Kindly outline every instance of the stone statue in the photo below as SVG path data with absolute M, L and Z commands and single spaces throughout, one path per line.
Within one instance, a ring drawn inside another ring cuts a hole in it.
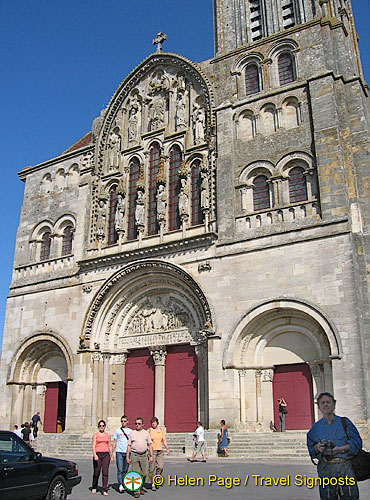
M 142 228 L 145 224 L 145 195 L 143 191 L 139 190 L 137 193 L 136 205 L 135 212 L 135 221 L 137 227 L 141 226 Z
M 186 179 L 182 178 L 181 181 L 181 185 L 178 200 L 179 198 L 179 212 L 180 216 L 184 216 L 189 214 L 189 196 L 187 192 L 188 191 L 187 187 L 187 183 Z
M 150 109 L 150 130 L 155 130 L 163 126 L 164 122 L 164 99 L 162 98 L 158 98 L 154 100 Z
M 184 94 L 180 91 L 177 96 L 176 108 L 175 119 L 176 129 L 182 128 L 185 127 L 185 109 Z
M 119 157 L 121 149 L 121 138 L 119 134 L 118 133 L 117 134 L 118 130 L 117 128 L 111 132 L 108 144 L 109 152 L 109 168 L 113 169 L 119 166 Z
M 201 172 L 201 208 L 204 209 L 208 209 L 209 207 L 209 183 L 208 176 L 206 172 Z
M 167 196 L 165 192 L 165 187 L 162 183 L 158 186 L 156 199 L 157 201 L 157 220 L 162 222 L 165 218 L 166 214 Z
M 195 143 L 199 143 L 204 141 L 205 137 L 205 133 L 206 117 L 204 108 L 198 107 L 194 110 L 193 117 L 193 127 L 194 139 Z
M 128 135 L 129 142 L 132 142 L 137 140 L 138 128 L 138 109 L 137 105 L 134 104 L 130 109 L 129 114 Z
M 124 229 L 125 204 L 125 198 L 124 194 L 118 194 L 118 199 L 116 207 L 115 217 L 114 221 L 115 229 L 118 233 L 118 231 L 123 231 Z
M 105 235 L 106 221 L 106 214 L 105 203 L 103 199 L 99 199 L 99 204 L 97 216 L 97 235 L 98 239 L 104 239 Z

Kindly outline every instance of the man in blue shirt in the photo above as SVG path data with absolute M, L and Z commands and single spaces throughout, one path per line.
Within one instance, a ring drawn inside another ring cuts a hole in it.
M 338 500 L 339 497 L 343 500 L 359 500 L 359 491 L 350 460 L 353 456 L 357 455 L 362 447 L 362 440 L 354 424 L 347 417 L 347 435 L 340 417 L 334 414 L 336 400 L 329 392 L 323 392 L 318 396 L 317 403 L 320 410 L 324 418 L 315 423 L 307 435 L 307 444 L 310 455 L 312 459 L 317 458 L 319 461 L 317 467 L 318 471 L 318 475 L 322 480 L 319 487 L 320 493 L 321 500 Z
M 126 460 L 127 448 L 128 441 L 129 435 L 132 431 L 128 426 L 128 418 L 125 414 L 121 418 L 121 427 L 116 430 L 113 437 L 113 453 L 116 452 L 117 476 L 118 483 L 119 487 L 119 492 L 124 492 L 123 481 L 123 477 L 127 472 L 128 468 L 128 464 Z

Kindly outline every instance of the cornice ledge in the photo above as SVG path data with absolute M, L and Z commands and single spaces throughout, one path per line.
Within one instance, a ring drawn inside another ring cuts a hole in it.
M 166 243 L 158 245 L 152 247 L 140 248 L 130 251 L 84 259 L 78 262 L 81 271 L 88 271 L 88 270 L 126 263 L 134 260 L 145 259 L 169 254 L 175 252 L 200 248 L 209 247 L 218 239 L 216 233 L 212 232 L 201 236 L 197 236 L 174 242 Z

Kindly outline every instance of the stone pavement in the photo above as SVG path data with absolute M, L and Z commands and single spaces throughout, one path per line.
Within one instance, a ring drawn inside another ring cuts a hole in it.
M 145 496 L 148 500 L 152 499 L 163 500 L 177 499 L 182 500 L 209 500 L 210 496 L 214 499 L 235 499 L 248 498 L 248 500 L 310 500 L 319 498 L 318 487 L 310 488 L 304 485 L 305 478 L 316 478 L 316 470 L 309 460 L 302 461 L 270 462 L 244 461 L 240 459 L 211 459 L 204 463 L 190 463 L 183 459 L 173 458 L 165 458 L 164 485 L 156 492 L 148 491 Z M 90 497 L 95 498 L 90 492 L 92 477 L 92 460 L 76 459 L 82 479 L 81 484 L 76 487 L 68 498 L 70 500 L 85 500 Z M 109 480 L 109 498 L 134 498 L 131 494 L 126 492 L 122 495 L 117 492 L 116 467 L 115 461 L 110 467 Z M 370 498 L 370 481 L 360 482 L 360 499 L 365 500 Z M 281 485 L 275 486 L 262 485 L 261 477 L 275 479 L 284 478 L 291 484 L 283 486 L 284 479 L 281 479 Z M 223 480 L 227 483 L 227 478 L 239 478 L 241 484 L 228 488 L 222 485 Z M 198 485 L 176 485 L 175 479 L 178 483 L 195 481 Z M 216 475 L 221 484 L 214 481 Z M 247 474 L 249 479 L 245 485 Z M 300 487 L 295 482 L 302 483 Z

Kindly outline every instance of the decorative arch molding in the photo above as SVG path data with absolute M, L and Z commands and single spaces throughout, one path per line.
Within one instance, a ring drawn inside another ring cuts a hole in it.
M 264 55 L 258 52 L 254 52 L 252 53 L 248 53 L 248 55 L 244 55 L 238 58 L 231 70 L 231 75 L 240 75 L 245 66 L 250 63 L 255 63 L 260 64 L 264 59 Z
M 269 177 L 273 175 L 275 167 L 271 162 L 267 161 L 256 161 L 244 168 L 241 173 L 239 179 L 239 183 L 252 186 L 254 178 L 258 175 L 266 175 Z
M 201 87 L 204 97 L 204 103 L 208 117 L 208 126 L 210 130 L 215 126 L 214 107 L 214 97 L 211 85 L 207 77 L 200 68 L 191 61 L 181 56 L 170 53 L 156 53 L 151 55 L 132 71 L 121 84 L 113 96 L 107 108 L 97 144 L 97 169 L 99 172 L 103 170 L 104 160 L 104 155 L 106 150 L 110 132 L 117 117 L 119 111 L 130 94 L 137 84 L 149 73 L 154 70 L 158 70 L 162 66 L 171 65 L 180 71 L 184 71 L 193 78 Z
M 301 151 L 295 151 L 297 152 L 290 153 L 286 155 L 280 159 L 276 166 L 276 170 L 282 175 L 286 169 L 287 165 L 291 162 L 296 161 L 300 161 L 306 164 L 308 169 L 312 169 L 314 166 L 314 161 L 311 155 L 305 152 Z
M 60 354 L 64 357 L 67 367 L 67 381 L 73 380 L 73 365 L 72 361 L 73 357 L 72 351 L 67 342 L 61 335 L 51 331 L 39 332 L 32 334 L 27 338 L 23 340 L 21 345 L 14 355 L 10 365 L 7 380 L 7 384 L 22 384 L 36 382 L 33 380 L 21 380 L 25 368 L 33 365 L 37 362 L 41 361 L 51 353 Z M 30 369 L 35 373 L 35 367 L 31 366 Z
M 209 334 L 213 334 L 215 329 L 215 316 L 207 298 L 196 281 L 189 274 L 179 267 L 169 262 L 152 260 L 129 264 L 117 272 L 105 282 L 94 298 L 86 315 L 80 340 L 80 349 L 93 348 L 90 344 L 94 343 L 96 349 L 111 350 L 125 350 L 142 346 L 137 339 L 141 336 L 145 338 L 143 342 L 158 344 L 162 334 L 164 343 L 181 343 L 186 337 L 192 344 L 198 344 L 204 342 Z M 178 320 L 175 326 L 167 331 L 165 326 L 156 324 L 161 318 L 153 316 L 153 323 L 146 334 L 142 334 L 133 324 L 133 319 L 136 312 L 151 306 L 145 303 L 151 296 L 154 301 L 160 300 L 163 307 L 167 309 L 170 316 L 174 311 L 173 298 L 178 301 L 184 317 L 189 319 L 188 323 L 191 327 L 187 333 L 186 320 L 182 324 Z
M 306 319 L 320 331 L 324 334 L 328 342 L 330 352 L 329 359 L 342 357 L 342 348 L 339 333 L 333 323 L 322 310 L 306 301 L 293 298 L 277 298 L 268 300 L 250 309 L 233 327 L 225 343 L 222 362 L 223 369 L 236 368 L 246 368 L 246 366 L 241 366 L 240 359 L 240 354 L 243 340 L 247 342 L 253 337 L 254 331 L 261 327 L 264 331 L 265 323 L 270 323 L 275 313 L 275 316 L 284 311 L 291 311 L 292 315 L 302 319 Z M 308 335 L 307 328 L 303 325 L 297 327 L 303 335 Z M 257 356 L 259 350 L 264 349 L 261 343 L 257 348 Z M 277 335 L 278 330 L 273 334 L 266 332 L 266 336 Z
M 299 50 L 299 47 L 296 41 L 291 39 L 284 39 L 286 40 L 281 40 L 272 45 L 272 46 L 267 56 L 267 58 L 274 58 L 278 54 L 285 51 L 295 51 Z

